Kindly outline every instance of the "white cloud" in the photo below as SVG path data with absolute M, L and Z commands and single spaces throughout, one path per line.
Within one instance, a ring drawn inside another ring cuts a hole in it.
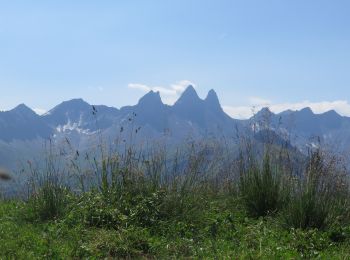
M 242 106 L 224 106 L 223 108 L 228 114 L 234 118 L 241 119 L 246 119 L 250 117 L 264 107 L 269 107 L 270 110 L 275 113 L 279 113 L 288 110 L 300 110 L 306 107 L 310 107 L 314 113 L 320 114 L 326 112 L 330 110 L 334 110 L 340 114 L 346 116 L 350 116 L 350 105 L 348 101 L 343 100 L 329 101 L 315 102 L 305 101 L 294 103 L 279 103 L 275 104 L 268 100 L 256 97 L 252 97 L 248 99 L 250 105 Z
M 158 92 L 160 93 L 163 99 L 163 102 L 167 104 L 173 104 L 185 89 L 190 85 L 196 87 L 194 83 L 188 80 L 182 80 L 170 85 L 169 87 L 159 86 L 149 86 L 144 84 L 136 83 L 132 83 L 128 84 L 128 88 L 135 89 L 145 92 L 153 91 Z
M 192 85 L 195 89 L 196 87 L 196 85 L 192 82 L 188 80 L 181 80 L 183 81 L 176 82 L 176 83 L 171 85 L 171 89 L 172 89 L 178 93 L 182 93 L 189 85 Z
M 254 113 L 254 107 L 248 106 L 239 106 L 235 107 L 231 106 L 223 106 L 223 109 L 227 114 L 236 119 L 247 119 L 251 117 Z
M 151 90 L 152 89 L 148 86 L 143 84 L 134 83 L 130 83 L 129 85 L 128 83 L 128 88 L 136 89 L 141 90 L 146 92 Z
M 255 106 L 267 106 L 271 104 L 271 101 L 263 98 L 257 97 L 249 97 L 249 104 Z
M 32 110 L 38 114 L 38 115 L 42 115 L 46 113 L 47 111 L 44 109 L 39 108 L 35 108 Z

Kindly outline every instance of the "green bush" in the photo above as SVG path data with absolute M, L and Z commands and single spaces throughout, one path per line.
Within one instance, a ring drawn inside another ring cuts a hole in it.
M 78 219 L 82 219 L 83 224 L 89 227 L 107 228 L 111 228 L 118 229 L 118 227 L 122 225 L 123 221 L 127 218 L 119 209 L 120 205 L 114 202 L 112 197 L 107 195 L 112 195 L 96 191 L 92 191 L 84 194 L 80 197 L 75 210 L 71 214 L 71 219 L 74 220 Z
M 67 207 L 69 192 L 65 187 L 56 184 L 52 182 L 47 181 L 40 187 L 36 193 L 32 194 L 25 208 L 28 210 L 28 217 L 41 221 L 45 221 L 52 220 L 59 218 L 64 215 L 65 211 L 66 211 Z
M 264 159 L 262 169 L 255 165 L 252 166 L 248 169 L 241 173 L 240 178 L 239 188 L 243 203 L 249 215 L 255 217 L 266 216 L 266 215 L 275 213 L 281 209 L 286 199 L 286 192 L 283 188 L 282 176 L 277 167 L 272 168 L 270 162 L 269 156 L 267 154 Z
M 314 190 L 310 190 L 305 188 L 297 192 L 295 192 L 292 197 L 290 202 L 286 208 L 283 215 L 285 222 L 289 227 L 300 228 L 304 229 L 307 228 L 323 228 L 326 224 L 327 218 L 329 215 L 331 208 L 331 201 L 326 196 L 326 194 L 319 194 Z
M 310 259 L 320 257 L 320 252 L 324 251 L 332 245 L 331 241 L 327 238 L 327 234 L 319 232 L 317 229 L 302 230 L 298 229 L 293 229 L 289 232 L 291 237 L 290 242 L 291 246 L 296 249 L 302 258 Z
M 334 160 L 328 160 L 321 151 L 316 151 L 311 154 L 306 171 L 305 176 L 295 179 L 294 183 L 290 183 L 293 188 L 291 199 L 284 211 L 282 215 L 285 223 L 288 227 L 305 229 L 312 228 L 323 229 L 328 225 L 333 223 L 344 214 L 348 212 L 347 207 L 347 185 L 345 185 L 345 178 L 339 172 L 338 166 Z
M 82 195 L 72 216 L 73 219 L 83 219 L 83 223 L 88 226 L 93 227 L 113 229 L 118 229 L 132 225 L 137 225 L 143 227 L 150 227 L 156 224 L 160 220 L 161 216 L 160 208 L 165 194 L 163 190 L 148 194 L 141 194 L 130 197 L 126 190 L 122 193 L 117 193 L 113 191 L 103 192 L 93 191 Z
M 75 257 L 82 258 L 113 259 L 131 259 L 145 257 L 151 253 L 152 249 L 151 241 L 149 233 L 145 229 L 134 227 L 130 227 L 127 229 L 123 229 L 118 231 L 101 229 L 91 229 L 86 235 L 89 239 L 86 241 L 79 247 L 75 249 Z

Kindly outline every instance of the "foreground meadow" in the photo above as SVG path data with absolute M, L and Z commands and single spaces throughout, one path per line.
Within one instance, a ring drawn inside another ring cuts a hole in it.
M 329 156 L 320 149 L 313 151 L 297 167 L 286 149 L 265 148 L 261 156 L 253 156 L 251 152 L 239 153 L 235 160 L 224 151 L 214 150 L 212 145 L 197 147 L 192 146 L 186 153 L 172 153 L 170 160 L 163 151 L 147 153 L 148 158 L 127 148 L 125 153 L 101 154 L 100 159 L 84 157 L 93 161 L 88 168 L 80 167 L 78 152 L 71 158 L 69 170 L 62 170 L 56 162 L 54 153 L 50 151 L 46 165 L 40 168 L 34 166 L 29 162 L 28 170 L 31 174 L 28 184 L 28 196 L 5 198 L 0 201 L 0 258 L 7 259 L 127 258 L 147 258 L 262 259 L 298 259 L 302 258 L 341 259 L 350 259 L 350 238 L 349 189 L 347 173 L 334 156 Z M 74 181 L 65 182 L 63 172 L 73 174 Z M 89 172 L 91 178 L 85 178 Z

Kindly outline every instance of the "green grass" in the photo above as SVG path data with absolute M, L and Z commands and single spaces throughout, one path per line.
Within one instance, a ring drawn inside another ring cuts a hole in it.
M 45 258 L 55 259 L 80 258 L 207 258 L 274 259 L 278 258 L 289 259 L 305 258 L 346 259 L 350 257 L 350 227 L 342 227 L 341 233 L 344 238 L 339 242 L 332 241 L 334 235 L 331 230 L 323 230 L 311 229 L 305 230 L 284 228 L 278 217 L 249 218 L 240 202 L 230 198 L 217 195 L 206 196 L 204 206 L 202 201 L 188 201 L 195 212 L 181 212 L 182 216 L 164 216 L 160 204 L 151 205 L 153 200 L 158 200 L 157 195 L 124 206 L 132 213 L 125 215 L 120 211 L 118 220 L 110 223 L 94 223 L 84 220 L 87 208 L 81 203 L 90 203 L 93 196 L 99 196 L 90 194 L 74 198 L 70 195 L 67 207 L 71 209 L 65 215 L 55 220 L 35 222 L 29 220 L 23 215 L 29 205 L 18 201 L 0 202 L 0 258 L 36 259 Z M 146 220 L 139 216 L 140 207 L 144 207 L 141 212 L 149 212 L 151 216 L 155 216 L 153 220 Z M 99 206 L 94 203 L 95 211 L 106 211 L 113 215 L 104 205 Z M 149 205 L 145 204 L 145 200 L 150 200 Z M 340 230 L 333 230 L 339 235 Z M 106 216 L 101 214 L 101 218 Z
M 31 193 L 27 200 L 15 199 L 11 201 L 0 200 L 0 259 L 102 259 L 106 258 L 129 259 L 170 259 L 174 258 L 203 259 L 350 259 L 350 240 L 349 187 L 347 179 L 333 159 L 329 160 L 318 151 L 310 156 L 302 176 L 286 174 L 286 166 L 271 162 L 272 155 L 266 155 L 264 161 L 258 164 L 253 160 L 238 171 L 228 171 L 229 175 L 223 178 L 220 172 L 228 170 L 219 164 L 215 174 L 209 164 L 220 160 L 207 161 L 199 150 L 187 155 L 186 165 L 177 165 L 178 159 L 174 158 L 174 175 L 169 174 L 169 158 L 156 156 L 146 160 L 138 159 L 130 152 L 127 159 L 117 155 L 99 160 L 94 159 L 93 170 L 97 175 L 97 180 L 91 189 L 74 193 L 63 185 L 52 162 L 49 169 L 33 169 L 34 177 L 30 187 Z

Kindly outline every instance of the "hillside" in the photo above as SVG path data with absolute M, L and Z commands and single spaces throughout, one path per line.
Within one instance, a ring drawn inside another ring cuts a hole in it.
M 85 171 L 74 164 L 66 171 L 58 166 L 52 157 L 46 167 L 37 168 L 34 164 L 30 170 L 32 177 L 27 187 L 28 192 L 12 198 L 0 200 L 0 258 L 38 259 L 97 258 L 147 259 L 160 258 L 198 258 L 283 259 L 346 259 L 350 257 L 350 207 L 348 179 L 340 163 L 320 150 L 316 150 L 306 161 L 301 176 L 289 175 L 296 171 L 288 162 L 288 148 L 285 157 L 277 157 L 273 149 L 267 149 L 263 160 L 252 160 L 251 155 L 244 155 L 239 161 L 214 146 L 196 146 L 168 158 L 163 150 L 135 158 L 139 152 L 131 150 L 126 157 L 117 153 L 96 160 L 91 158 L 90 168 Z M 94 179 L 87 178 L 91 172 L 95 172 Z M 70 185 L 65 182 L 65 177 L 69 177 Z M 182 164 L 180 158 L 187 158 Z

